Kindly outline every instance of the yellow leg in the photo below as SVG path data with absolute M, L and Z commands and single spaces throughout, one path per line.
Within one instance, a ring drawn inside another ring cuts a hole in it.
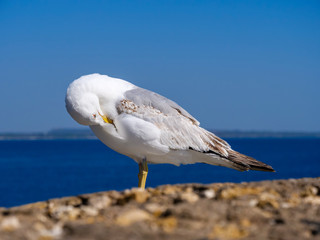
M 142 189 L 145 189 L 145 186 L 148 172 L 148 168 L 147 164 L 146 159 L 142 159 L 144 160 L 140 163 L 139 164 L 139 172 L 138 176 L 139 180 L 138 187 Z

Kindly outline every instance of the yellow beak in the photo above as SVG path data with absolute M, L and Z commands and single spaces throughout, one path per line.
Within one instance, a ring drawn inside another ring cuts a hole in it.
M 98 113 L 104 121 L 105 122 L 111 124 L 113 124 L 113 120 L 108 118 L 106 115 L 101 115 L 99 111 Z

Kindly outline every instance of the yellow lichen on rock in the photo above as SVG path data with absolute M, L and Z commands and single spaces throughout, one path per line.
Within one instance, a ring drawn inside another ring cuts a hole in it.
M 133 209 L 128 211 L 127 211 L 119 215 L 116 220 L 116 224 L 120 225 L 121 226 L 128 226 L 136 222 L 150 220 L 151 218 L 150 214 L 140 209 Z
M 181 193 L 180 196 L 179 196 L 182 201 L 186 201 L 190 203 L 194 203 L 198 201 L 199 200 L 199 196 L 196 194 L 192 192 L 184 192 L 186 193 Z
M 257 195 L 263 192 L 263 188 L 257 187 L 235 187 L 231 188 L 223 189 L 220 194 L 220 197 L 223 199 L 232 199 L 240 197 L 246 195 Z
M 177 226 L 178 222 L 176 217 L 170 216 L 171 217 L 161 218 L 157 219 L 156 222 L 164 231 L 169 233 L 173 231 Z
M 270 207 L 277 209 L 279 208 L 279 204 L 277 200 L 277 195 L 273 194 L 272 194 L 269 192 L 263 192 L 259 197 L 259 199 L 257 203 L 257 206 L 261 208 Z
M 8 216 L 10 217 L 6 217 L 3 219 L 2 220 L 0 224 L 0 229 L 4 231 L 10 232 L 15 230 L 19 228 L 21 224 L 20 223 L 19 219 L 18 218 L 13 216 Z
M 229 224 L 218 224 L 213 227 L 212 231 L 209 235 L 208 238 L 211 239 L 240 239 L 244 238 L 248 236 L 249 232 L 240 226 L 237 225 L 233 223 Z
M 166 207 L 164 206 L 162 206 L 156 203 L 150 203 L 146 204 L 144 208 L 155 217 L 159 217 L 166 209 Z

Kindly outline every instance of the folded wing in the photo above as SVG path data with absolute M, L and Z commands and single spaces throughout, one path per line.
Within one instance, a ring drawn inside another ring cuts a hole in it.
M 173 150 L 181 150 L 196 151 L 205 154 L 209 157 L 213 156 L 216 160 L 218 156 L 222 162 L 226 162 L 229 164 L 221 164 L 241 171 L 252 169 L 253 170 L 270 171 L 274 171 L 271 166 L 265 164 L 245 155 L 239 153 L 231 149 L 230 145 L 226 142 L 212 133 L 200 127 L 198 121 L 176 103 L 156 93 L 141 88 L 137 88 L 126 92 L 125 91 L 124 98 L 119 103 L 117 107 L 119 114 L 123 113 L 130 114 L 136 117 L 152 123 L 161 130 L 160 142 Z M 211 163 L 214 164 L 215 160 Z

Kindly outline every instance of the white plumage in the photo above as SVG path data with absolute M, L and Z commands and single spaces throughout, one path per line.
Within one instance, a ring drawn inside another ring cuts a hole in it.
M 99 74 L 90 74 L 82 77 L 71 83 L 67 91 L 66 100 L 66 106 L 67 110 L 74 120 L 83 125 L 89 125 L 93 132 L 103 143 L 119 153 L 129 156 L 141 164 L 143 160 L 149 163 L 169 163 L 177 165 L 201 162 L 233 168 L 239 170 L 254 170 L 273 171 L 272 167 L 232 150 L 230 145 L 210 132 L 200 127 L 198 121 L 176 103 L 158 94 L 138 87 L 126 81 Z

